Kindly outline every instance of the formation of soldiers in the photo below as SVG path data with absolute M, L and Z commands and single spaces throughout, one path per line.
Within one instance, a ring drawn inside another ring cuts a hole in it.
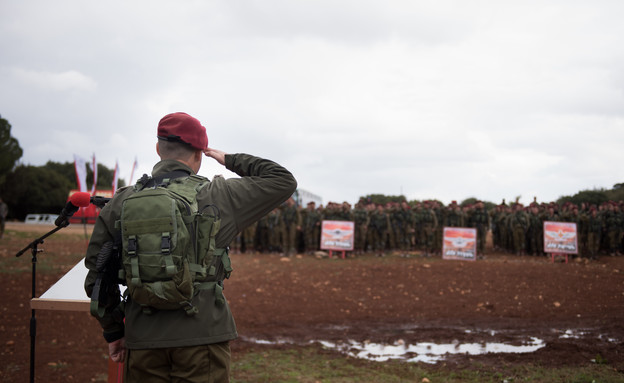
M 461 206 L 455 201 L 446 206 L 437 201 L 424 201 L 411 205 L 406 202 L 391 202 L 384 205 L 360 202 L 353 207 L 347 202 L 341 204 L 330 202 L 324 207 L 311 202 L 306 207 L 297 207 L 292 199 L 281 207 L 268 214 L 252 226 L 246 228 L 231 246 L 234 251 L 272 252 L 287 255 L 304 252 L 311 253 L 319 250 L 322 220 L 354 221 L 354 254 L 373 252 L 379 255 L 394 251 L 406 256 L 415 252 L 425 256 L 441 254 L 443 227 L 458 227 L 475 228 L 477 232 L 477 255 L 484 255 L 487 235 L 491 233 L 494 250 L 520 255 L 543 255 L 543 221 L 572 222 L 577 223 L 577 232 L 579 256 L 593 258 L 601 254 L 621 255 L 624 247 L 624 201 L 616 202 L 610 201 L 599 206 L 547 203 L 539 204 L 535 202 L 526 207 L 518 203 L 508 204 L 504 202 L 488 210 L 482 200 L 466 206 Z
M 543 221 L 576 223 L 577 233 L 578 256 L 596 259 L 600 254 L 613 255 L 622 255 L 624 247 L 624 201 L 609 201 L 598 206 L 585 204 L 578 205 L 571 203 L 560 205 L 553 203 L 531 204 L 525 208 L 520 203 L 509 206 L 502 204 L 497 206 L 490 212 L 492 237 L 494 248 L 520 255 L 544 255 L 543 248 Z

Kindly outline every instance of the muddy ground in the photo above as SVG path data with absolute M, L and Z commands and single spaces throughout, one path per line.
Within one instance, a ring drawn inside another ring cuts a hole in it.
M 546 257 L 514 256 L 490 253 L 476 262 L 443 260 L 438 257 L 424 258 L 415 253 L 409 257 L 390 254 L 384 257 L 366 255 L 345 259 L 300 255 L 289 258 L 266 254 L 233 254 L 232 258 L 235 271 L 226 285 L 225 292 L 237 322 L 240 338 L 232 343 L 233 355 L 268 346 L 257 343 L 277 343 L 279 347 L 296 347 L 312 341 L 326 341 L 340 344 L 349 341 L 407 345 L 429 342 L 437 344 L 477 344 L 502 343 L 512 346 L 540 343 L 538 351 L 521 353 L 454 354 L 436 363 L 436 368 L 459 370 L 477 365 L 487 369 L 503 370 L 518 364 L 532 363 L 547 367 L 574 366 L 605 362 L 624 374 L 624 257 L 602 257 L 594 261 L 571 259 L 569 263 L 555 262 Z M 37 310 L 36 377 L 39 382 L 78 382 L 105 381 L 107 372 L 106 348 L 97 323 L 88 313 Z M 13 382 L 28 381 L 30 342 L 31 253 L 16 259 L 14 254 L 50 227 L 29 228 L 13 223 L 0 243 L 1 280 L 0 381 Z M 45 250 L 38 258 L 37 297 L 80 260 L 86 246 L 85 228 L 71 226 L 39 246 Z

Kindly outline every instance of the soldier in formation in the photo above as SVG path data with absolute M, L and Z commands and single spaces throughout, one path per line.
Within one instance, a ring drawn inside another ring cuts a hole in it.
M 624 244 L 624 214 L 622 209 L 624 202 L 608 201 L 598 206 L 594 205 L 565 203 L 560 205 L 553 202 L 539 204 L 534 202 L 526 208 L 519 204 L 515 204 L 513 212 L 507 206 L 502 204 L 493 209 L 491 216 L 492 222 L 492 234 L 495 247 L 503 251 L 522 254 L 522 233 L 524 233 L 524 248 L 527 254 L 539 256 L 544 254 L 544 222 L 567 222 L 576 223 L 578 256 L 595 259 L 599 254 L 612 255 L 621 255 Z
M 417 254 L 428 256 L 441 254 L 442 233 L 444 226 L 476 228 L 477 233 L 477 255 L 483 255 L 486 251 L 487 236 L 490 232 L 494 250 L 520 255 L 544 256 L 544 221 L 576 222 L 579 256 L 595 258 L 601 254 L 618 255 L 623 253 L 624 231 L 624 202 L 606 202 L 598 206 L 549 203 L 539 204 L 535 201 L 526 207 L 519 203 L 508 204 L 504 201 L 488 210 L 482 201 L 477 201 L 472 205 L 461 206 L 454 201 L 446 206 L 434 200 L 410 204 L 406 202 L 382 204 L 360 202 L 353 207 L 347 203 L 329 203 L 324 207 L 312 203 L 295 207 L 292 201 L 283 205 L 259 220 L 257 224 L 244 230 L 238 246 L 244 251 L 276 252 L 291 255 L 298 252 L 311 253 L 318 250 L 322 220 L 354 221 L 354 254 L 372 252 L 378 255 L 396 252 L 402 255 Z
M 304 242 L 304 246 L 306 253 L 312 253 L 319 250 L 320 235 L 322 216 L 320 211 L 316 209 L 316 204 L 312 201 L 308 203 L 302 215 L 303 217 Z

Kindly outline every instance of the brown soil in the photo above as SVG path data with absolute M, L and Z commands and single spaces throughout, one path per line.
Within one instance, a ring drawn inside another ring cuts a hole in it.
M 548 367 L 587 365 L 596 362 L 607 363 L 624 374 L 624 257 L 603 257 L 596 261 L 572 260 L 567 264 L 540 257 L 519 257 L 491 253 L 476 262 L 443 260 L 438 257 L 424 258 L 414 254 L 410 257 L 367 255 L 344 259 L 332 259 L 303 255 L 287 258 L 266 254 L 233 254 L 235 272 L 226 284 L 226 294 L 237 322 L 240 338 L 232 343 L 233 357 L 259 347 L 253 340 L 284 341 L 295 346 L 318 340 L 337 342 L 348 340 L 412 344 L 423 342 L 448 343 L 473 343 L 498 342 L 519 345 L 534 337 L 541 339 L 546 345 L 533 353 L 502 353 L 479 355 L 457 355 L 437 364 L 437 368 L 450 369 L 474 368 L 504 369 L 517 364 L 531 363 Z M 37 310 L 36 377 L 39 382 L 76 382 L 105 381 L 107 372 L 107 350 L 98 325 L 87 313 Z M 29 376 L 31 271 L 30 252 L 17 259 L 14 254 L 50 227 L 34 228 L 13 224 L 0 242 L 0 259 L 3 266 L 1 295 L 0 354 L 3 362 L 0 371 L 0 381 L 27 381 Z M 56 239 L 52 237 L 39 247 L 46 250 L 38 257 L 37 296 L 42 293 L 79 260 L 86 247 L 83 226 L 69 227 Z

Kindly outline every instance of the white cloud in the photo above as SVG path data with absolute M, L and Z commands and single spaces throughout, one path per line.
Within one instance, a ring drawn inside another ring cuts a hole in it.
M 138 156 L 141 172 L 149 172 L 156 157 L 154 150 L 156 122 L 166 113 L 187 110 L 207 126 L 211 145 L 229 151 L 245 151 L 275 159 L 292 169 L 303 187 L 330 200 L 354 200 L 369 193 L 405 194 L 411 198 L 438 198 L 446 202 L 472 196 L 493 201 L 515 197 L 549 199 L 595 186 L 608 187 L 623 180 L 618 165 L 624 135 L 624 48 L 620 42 L 624 27 L 619 19 L 624 3 L 609 1 L 527 1 L 523 2 L 471 1 L 284 1 L 154 1 L 91 3 L 68 0 L 53 3 L 42 1 L 3 3 L 0 15 L 0 113 L 12 123 L 15 134 L 25 149 L 24 162 L 43 164 L 48 160 L 71 161 L 72 152 L 88 156 L 95 151 L 100 161 L 111 168 L 117 158 L 124 173 Z M 226 172 L 206 161 L 202 174 Z
M 42 90 L 55 92 L 78 91 L 94 92 L 97 88 L 97 84 L 95 80 L 75 70 L 70 70 L 62 72 L 52 73 L 54 72 L 28 70 L 20 68 L 15 68 L 13 72 L 17 79 L 25 84 L 34 86 Z

